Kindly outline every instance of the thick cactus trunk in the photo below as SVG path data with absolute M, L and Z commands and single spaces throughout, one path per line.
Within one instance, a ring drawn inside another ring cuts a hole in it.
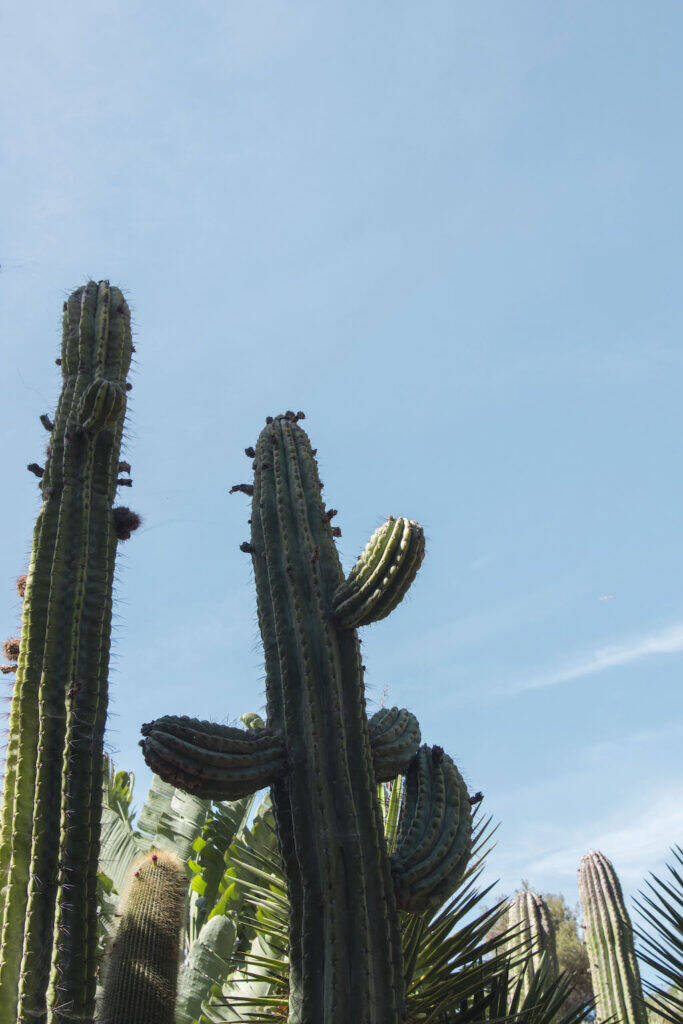
M 63 386 L 54 422 L 43 420 L 52 433 L 41 485 L 43 504 L 37 520 L 23 606 L 21 649 L 10 715 L 10 730 L 0 822 L 0 873 L 2 929 L 0 952 L 0 1020 L 27 1022 L 81 1020 L 91 1015 L 95 988 L 96 912 L 95 890 L 99 839 L 103 734 L 106 714 L 112 585 L 117 536 L 112 504 L 116 488 L 121 438 L 126 401 L 126 379 L 132 352 L 129 311 L 121 293 L 106 282 L 91 283 L 73 293 L 64 307 L 61 359 Z
M 591 851 L 582 859 L 579 871 L 579 892 L 586 928 L 585 937 L 596 1004 L 596 1024 L 609 1020 L 617 1024 L 648 1024 L 647 1011 L 643 1000 L 641 980 L 634 949 L 632 928 L 618 878 L 610 861 L 599 851 Z

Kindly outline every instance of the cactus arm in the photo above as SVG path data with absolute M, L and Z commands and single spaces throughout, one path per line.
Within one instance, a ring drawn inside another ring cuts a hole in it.
M 416 718 L 408 710 L 395 708 L 381 709 L 369 719 L 368 726 L 375 777 L 377 782 L 387 782 L 406 771 L 420 748 L 420 729 Z
M 403 599 L 414 579 L 424 557 L 425 546 L 423 529 L 416 523 L 401 517 L 397 518 L 390 517 L 372 536 L 346 581 L 337 588 L 333 600 L 333 608 L 338 624 L 344 628 L 356 628 L 379 620 L 387 616 Z
M 579 893 L 584 914 L 586 927 L 585 939 L 596 998 L 596 1018 L 599 1024 L 615 1016 L 625 1024 L 648 1024 L 647 1012 L 643 998 L 640 974 L 634 948 L 632 927 L 618 878 L 610 861 L 598 851 L 591 851 L 582 859 L 579 871 Z
M 394 854 L 391 859 L 396 888 L 397 903 L 400 909 L 421 913 L 437 906 L 457 886 L 465 870 L 471 849 L 472 815 L 466 786 L 450 757 L 437 747 L 423 746 L 410 766 L 406 781 L 406 812 Z
M 251 731 L 184 717 L 166 716 L 141 727 L 144 738 L 142 743 L 145 760 L 155 773 L 166 782 L 197 796 L 219 800 L 235 800 L 248 795 L 268 785 L 285 771 L 285 749 L 282 740 L 274 731 L 265 728 Z
M 179 958 L 180 933 L 183 918 L 187 880 L 182 862 L 175 855 L 159 851 L 150 851 L 134 864 L 119 909 L 119 924 L 111 944 L 105 973 L 98 1024 L 128 1024 L 132 1021 L 143 1021 L 147 1024 L 174 1024 Z

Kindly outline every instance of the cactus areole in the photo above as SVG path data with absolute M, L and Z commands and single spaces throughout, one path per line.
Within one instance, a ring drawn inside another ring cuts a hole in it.
M 270 784 L 290 899 L 290 1024 L 397 1024 L 404 1019 L 403 969 L 398 910 L 427 911 L 449 896 L 461 878 L 471 850 L 471 813 L 466 786 L 450 758 L 439 748 L 422 747 L 416 718 L 404 710 L 383 709 L 368 722 L 357 627 L 384 617 L 400 602 L 416 573 L 424 553 L 424 534 L 416 522 L 392 518 L 375 533 L 346 580 L 333 539 L 339 534 L 323 504 L 315 454 L 298 422 L 302 415 L 289 413 L 268 420 L 255 449 L 250 542 L 242 547 L 252 555 L 266 664 L 267 728 L 248 731 L 185 718 L 163 717 L 143 727 L 145 760 L 157 774 L 190 793 L 229 799 Z M 408 775 L 406 811 L 395 854 L 387 856 L 376 784 L 400 773 Z

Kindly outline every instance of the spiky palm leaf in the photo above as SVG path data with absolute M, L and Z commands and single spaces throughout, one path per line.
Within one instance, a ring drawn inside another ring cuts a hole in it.
M 665 1020 L 675 1024 L 680 1024 L 683 1019 L 683 849 L 676 845 L 672 850 L 674 861 L 666 867 L 671 877 L 660 878 L 652 874 L 635 903 L 644 925 L 634 929 L 641 943 L 639 954 L 642 961 L 654 969 L 659 976 L 658 984 L 648 982 L 644 983 L 651 1008 Z

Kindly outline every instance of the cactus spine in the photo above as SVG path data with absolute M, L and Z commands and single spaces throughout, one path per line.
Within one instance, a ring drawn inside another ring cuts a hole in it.
M 511 905 L 507 920 L 507 927 L 513 929 L 515 934 L 510 941 L 510 948 L 513 949 L 519 946 L 520 941 L 528 941 L 528 954 L 526 959 L 521 961 L 512 976 L 513 984 L 521 984 L 520 1005 L 524 1001 L 544 957 L 548 962 L 548 980 L 556 979 L 559 971 L 554 926 L 546 903 L 540 895 L 530 890 L 523 890 L 517 893 Z M 524 951 L 516 949 L 514 956 L 518 957 Z
M 471 812 L 466 790 L 454 764 L 437 748 L 418 751 L 419 729 L 413 716 L 394 709 L 367 723 L 359 642 L 355 626 L 382 619 L 403 597 L 422 559 L 424 544 L 421 528 L 409 520 L 391 520 L 365 550 L 355 571 L 345 580 L 333 538 L 341 533 L 329 523 L 335 510 L 325 511 L 314 453 L 296 415 L 290 413 L 268 420 L 255 449 L 245 449 L 254 460 L 254 483 L 238 485 L 232 490 L 252 495 L 251 540 L 241 546 L 253 559 L 259 620 L 266 661 L 267 729 L 243 733 L 237 750 L 235 729 L 179 719 L 164 718 L 143 727 L 145 759 L 156 773 L 180 786 L 205 795 L 252 787 L 268 773 L 290 899 L 290 1024 L 398 1024 L 404 1013 L 403 972 L 398 912 L 405 897 L 412 908 L 429 909 L 435 894 L 457 885 L 471 846 Z M 405 770 L 415 793 L 403 839 L 393 859 L 387 856 L 374 765 L 383 779 Z
M 91 282 L 74 292 L 64 306 L 61 363 L 63 385 L 54 421 L 42 418 L 50 437 L 44 471 L 37 466 L 43 500 L 35 528 L 29 570 L 24 584 L 21 644 L 12 703 L 0 822 L 0 1021 L 56 1022 L 86 1018 L 92 1011 L 95 984 L 96 926 L 96 882 L 101 800 L 102 747 L 106 710 L 112 586 L 117 535 L 112 505 L 116 489 L 131 351 L 130 314 L 121 292 L 105 281 Z
M 184 912 L 187 878 L 181 861 L 173 854 L 152 849 L 133 865 L 118 911 L 119 922 L 109 950 L 97 1024 L 174 1024 L 175 1006 L 180 948 L 180 935 Z
M 622 1024 L 648 1024 L 648 1017 L 642 994 L 641 980 L 634 949 L 632 926 L 625 904 L 619 880 L 610 861 L 599 851 L 590 851 L 581 861 L 578 878 L 579 892 L 586 927 L 585 940 L 589 959 L 592 982 L 596 999 L 596 1019 L 599 1024 L 609 1019 Z

